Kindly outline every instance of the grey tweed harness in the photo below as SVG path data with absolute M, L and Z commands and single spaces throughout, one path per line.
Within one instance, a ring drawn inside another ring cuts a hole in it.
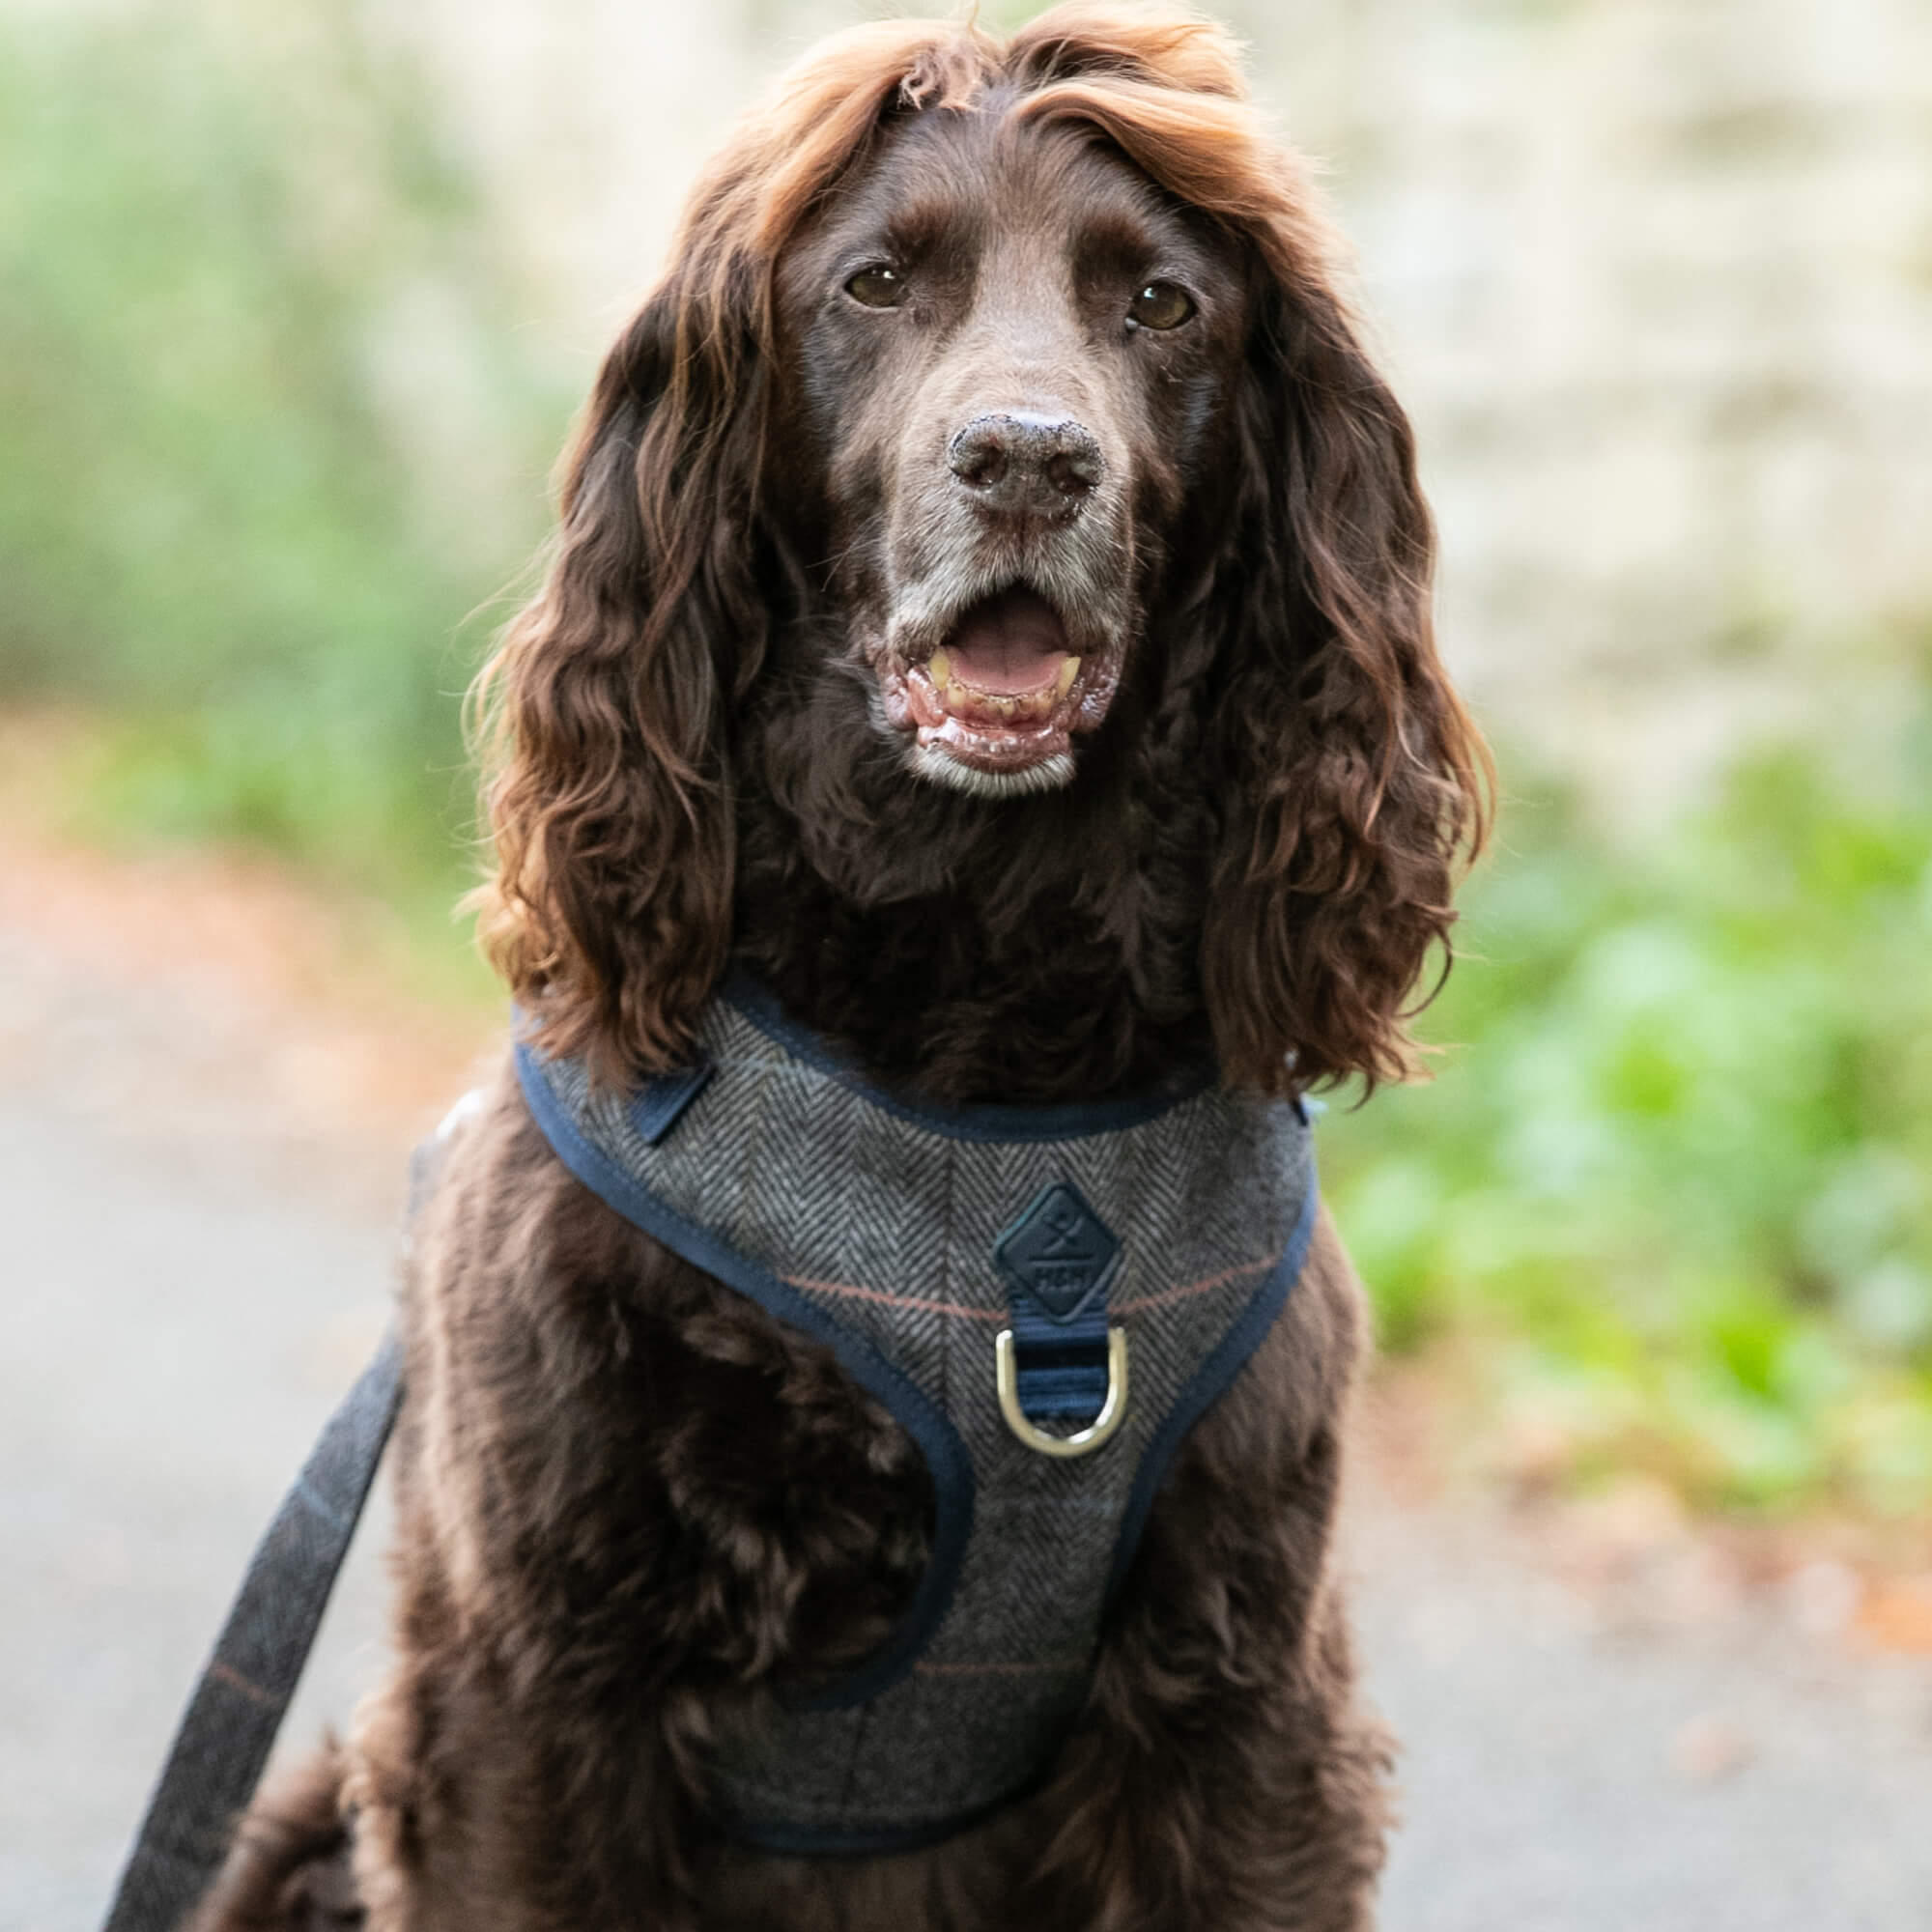
M 959 1830 L 1039 1782 L 1088 1693 L 1103 1612 L 1126 1572 L 1155 1492 L 1180 1439 L 1264 1340 L 1303 1266 L 1318 1199 L 1306 1117 L 1298 1104 L 1257 1101 L 1209 1085 L 1095 1107 L 924 1107 L 872 1089 L 820 1041 L 788 1022 L 761 988 L 734 980 L 708 1010 L 695 1065 L 627 1097 L 593 1089 L 580 1064 L 523 1045 L 518 1068 L 531 1111 L 564 1165 L 632 1222 L 794 1328 L 820 1340 L 908 1432 L 927 1462 L 937 1503 L 930 1560 L 899 1629 L 854 1676 L 789 1706 L 754 1743 L 722 1750 L 712 1774 L 717 1810 L 735 1834 L 775 1850 L 811 1854 L 906 1849 Z
M 753 985 L 733 980 L 709 1011 L 696 1064 L 627 1099 L 592 1094 L 580 1066 L 522 1045 L 517 1067 L 532 1112 L 562 1161 L 619 1212 L 783 1321 L 829 1344 L 847 1372 L 899 1419 L 926 1459 L 936 1496 L 934 1534 L 925 1574 L 895 1634 L 854 1676 L 787 1708 L 757 1743 L 722 1753 L 714 1769 L 716 1806 L 738 1834 L 778 1850 L 830 1854 L 906 1849 L 958 1831 L 1041 1779 L 1086 1694 L 1102 1619 L 1176 1447 L 1265 1337 L 1301 1270 L 1316 1220 L 1316 1186 L 1304 1109 L 1239 1099 L 1206 1085 L 1105 1107 L 929 1109 L 871 1090 Z M 398 1408 L 403 1351 L 391 1336 L 338 1407 L 259 1545 L 180 1723 L 119 1882 L 104 1932 L 173 1932 L 213 1880 L 295 1690 Z M 449 1122 L 412 1166 L 412 1217 L 440 1165 Z

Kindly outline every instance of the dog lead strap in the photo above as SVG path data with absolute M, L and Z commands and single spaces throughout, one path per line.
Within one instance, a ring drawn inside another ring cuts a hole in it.
M 224 1861 L 236 1821 L 253 1793 L 305 1663 L 393 1423 L 401 1394 L 402 1348 L 392 1331 L 332 1416 L 253 1555 L 229 1616 L 186 1708 L 120 1882 L 103 1932 L 173 1932 L 203 1896 Z

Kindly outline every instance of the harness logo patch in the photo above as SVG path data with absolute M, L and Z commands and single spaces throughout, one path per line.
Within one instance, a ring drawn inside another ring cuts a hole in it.
M 1122 1263 L 1122 1244 L 1071 1182 L 1054 1182 L 1045 1187 L 995 1245 L 995 1259 L 1009 1281 L 1032 1297 L 1056 1321 L 1067 1321 L 1110 1285 Z

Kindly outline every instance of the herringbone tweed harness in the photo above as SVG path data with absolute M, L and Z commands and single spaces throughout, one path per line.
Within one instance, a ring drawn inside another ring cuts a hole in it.
M 780 1851 L 834 1853 L 901 1849 L 958 1831 L 1041 1780 L 1088 1692 L 1103 1613 L 1130 1560 L 1155 1489 L 1183 1434 L 1234 1378 L 1266 1334 L 1301 1269 L 1315 1220 L 1316 1185 L 1307 1123 L 1296 1104 L 1261 1102 L 1207 1085 L 1140 1101 L 1083 1108 L 924 1108 L 869 1088 L 822 1042 L 787 1022 L 762 989 L 734 980 L 708 1011 L 694 1070 L 627 1097 L 593 1089 L 580 1064 L 524 1045 L 518 1065 L 532 1112 L 564 1164 L 622 1214 L 786 1323 L 830 1344 L 853 1378 L 890 1408 L 925 1455 L 937 1494 L 933 1547 L 925 1576 L 895 1638 L 854 1677 L 783 1711 L 755 1744 L 722 1752 L 713 1772 L 717 1809 L 738 1835 Z

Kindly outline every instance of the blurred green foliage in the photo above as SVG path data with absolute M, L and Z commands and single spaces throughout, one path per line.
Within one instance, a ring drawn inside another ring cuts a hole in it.
M 456 704 L 477 641 L 453 642 L 465 615 L 497 589 L 506 556 L 527 552 L 543 522 L 542 462 L 560 434 L 562 410 L 516 361 L 505 290 L 458 171 L 440 159 L 417 116 L 408 75 L 377 69 L 338 8 L 309 5 L 286 15 L 171 11 L 0 21 L 0 684 L 14 695 L 61 694 L 111 709 L 126 724 L 102 785 L 118 816 L 164 831 L 258 837 L 365 879 L 453 877 L 451 830 L 469 823 Z M 488 554 L 462 526 L 476 461 L 440 477 L 412 472 L 412 409 L 448 409 L 447 368 L 412 369 L 416 355 L 462 361 L 466 403 L 510 483 L 512 539 Z
M 90 798 L 118 828 L 258 840 L 440 920 L 468 867 L 469 801 L 456 701 L 494 615 L 472 620 L 546 521 L 541 476 L 568 406 L 517 350 L 515 279 L 493 255 L 486 216 L 424 125 L 413 77 L 375 63 L 338 2 L 0 22 L 0 694 L 78 701 L 116 722 Z M 1886 1510 L 1921 1505 L 1932 1482 L 1932 820 L 1923 742 L 1887 784 L 1846 785 L 1794 753 L 1742 768 L 1715 807 L 1662 838 L 1612 844 L 1552 800 L 1521 802 L 1468 897 L 1463 960 L 1425 1030 L 1458 1043 L 1436 1083 L 1331 1116 L 1322 1135 L 1329 1188 L 1396 1350 L 1468 1343 L 1500 1406 L 1526 1392 L 1560 1418 L 1569 1471 L 1649 1467 L 1703 1499 L 1763 1506 L 1826 1495 Z
M 1923 734 L 1907 739 L 1884 783 L 1868 769 L 1856 790 L 1798 753 L 1759 756 L 1738 769 L 1715 806 L 1627 850 L 1591 836 L 1556 801 L 1522 801 L 1506 817 L 1506 849 L 1466 892 L 1462 960 L 1425 1027 L 1432 1038 L 1458 1041 L 1437 1081 L 1332 1117 L 1324 1140 L 1337 1213 L 1379 1305 L 1384 1346 L 1414 1350 L 1440 1337 L 1483 1337 L 1497 1394 L 1530 1391 L 1562 1431 L 1571 1472 L 1644 1466 L 1703 1499 L 1755 1505 L 1826 1497 L 1882 1510 L 1920 1509 L 1932 1488 L 1932 788 Z

